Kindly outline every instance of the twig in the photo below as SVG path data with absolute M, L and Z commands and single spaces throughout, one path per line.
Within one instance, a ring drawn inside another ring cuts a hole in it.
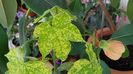
M 109 22 L 111 29 L 112 32 L 116 31 L 115 30 L 115 24 L 114 24 L 110 15 L 107 9 L 106 8 L 105 3 L 104 5 L 103 0 L 99 0 L 99 3 L 102 10 L 103 10 L 107 20 Z

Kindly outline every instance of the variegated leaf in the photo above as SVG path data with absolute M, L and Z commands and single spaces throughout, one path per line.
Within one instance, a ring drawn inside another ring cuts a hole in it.
M 72 66 L 68 72 L 68 74 L 102 74 L 102 69 L 99 62 L 98 61 L 94 52 L 92 48 L 92 45 L 87 43 L 86 46 L 86 51 L 89 56 L 89 59 L 91 60 L 81 59 L 75 62 L 73 66 Z
M 73 16 L 68 12 L 67 11 L 56 6 L 57 7 L 53 7 L 50 11 L 50 12 L 52 15 L 52 20 L 42 22 L 42 23 L 35 28 L 34 32 L 34 36 L 38 38 L 38 43 L 40 51 L 44 59 L 48 54 L 49 54 L 52 49 L 56 54 L 56 57 L 62 60 L 63 62 L 66 59 L 68 54 L 69 54 L 71 47 L 70 41 L 80 42 L 84 42 L 84 41 L 77 27 L 72 24 L 71 21 L 73 20 Z M 50 15 L 49 17 L 51 17 Z
M 23 57 L 24 55 L 22 50 L 24 50 L 22 48 L 19 48 L 15 49 L 11 49 L 9 53 L 6 55 L 9 60 L 8 64 L 7 62 L 8 70 L 6 73 L 7 74 L 39 74 L 37 73 L 42 74 L 52 74 L 52 70 L 45 64 L 41 61 L 37 61 L 37 60 L 25 62 L 24 61 Z

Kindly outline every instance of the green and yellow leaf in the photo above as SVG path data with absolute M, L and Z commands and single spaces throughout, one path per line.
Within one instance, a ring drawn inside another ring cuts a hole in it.
M 67 57 L 67 56 L 69 53 L 71 49 L 71 46 L 70 41 L 79 42 L 84 42 L 84 41 L 77 27 L 72 24 L 71 21 L 75 18 L 71 15 L 65 10 L 60 8 L 56 6 L 57 7 L 53 7 L 50 11 L 50 12 L 52 15 L 52 20 L 47 21 L 43 22 L 36 27 L 34 31 L 34 36 L 39 39 L 38 40 L 39 49 L 44 59 L 52 50 L 56 53 L 56 57 L 62 60 L 63 62 Z
M 37 73 L 42 74 L 52 74 L 52 70 L 45 64 L 43 63 L 45 62 L 35 60 L 33 61 L 24 62 L 23 56 L 24 56 L 22 49 L 23 50 L 22 48 L 19 48 L 15 49 L 11 49 L 9 53 L 6 55 L 9 60 L 8 64 L 7 62 L 8 70 L 6 73 L 7 74 L 39 74 Z
M 83 59 L 81 59 L 75 62 L 73 66 L 72 66 L 68 72 L 68 74 L 102 74 L 102 69 L 99 62 L 98 61 L 94 52 L 93 53 L 92 45 L 87 43 L 86 46 L 86 51 L 89 56 L 89 60 Z

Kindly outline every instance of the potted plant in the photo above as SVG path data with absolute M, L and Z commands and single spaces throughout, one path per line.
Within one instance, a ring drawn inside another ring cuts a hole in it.
M 87 74 L 109 74 L 113 74 L 114 70 L 112 70 L 112 68 L 110 73 L 110 68 L 107 66 L 108 62 L 106 62 L 106 58 L 100 58 L 104 56 L 105 56 L 115 61 L 116 63 L 116 60 L 120 59 L 123 54 L 127 53 L 127 49 L 124 47 L 127 45 L 132 44 L 132 39 L 133 33 L 131 24 L 123 26 L 118 29 L 114 22 L 113 23 L 115 17 L 117 16 L 113 16 L 115 11 L 116 12 L 115 14 L 119 13 L 117 9 L 112 11 L 111 9 L 115 9 L 115 1 L 111 0 L 111 4 L 107 2 L 103 2 L 102 0 L 96 0 L 92 1 L 86 0 L 74 0 L 70 1 L 60 0 L 51 1 L 33 0 L 24 0 L 25 5 L 29 6 L 28 10 L 21 19 L 20 17 L 18 28 L 19 36 L 19 46 L 13 49 L 10 49 L 8 53 L 6 54 L 5 52 L 5 56 L 8 58 L 9 62 L 7 64 L 7 68 L 9 69 L 5 69 L 3 73 L 10 74 L 15 74 L 13 73 L 22 74 L 38 74 L 36 73 L 45 74 Z M 38 18 L 29 19 L 28 16 L 29 12 L 33 10 L 37 15 L 38 13 Z M 2 21 L 2 26 L 8 30 L 9 28 L 5 27 Z M 128 11 L 128 16 L 129 16 L 132 11 Z M 104 55 L 100 55 L 100 54 L 103 50 Z M 32 26 L 29 26 L 29 23 L 32 23 Z M 132 17 L 128 18 L 132 21 Z M 106 36 L 111 35 L 110 38 Z M 3 28 L 2 31 L 6 32 Z M 1 24 L 1 20 L 0 18 L 0 22 Z M 10 38 L 9 36 L 8 34 L 8 38 Z M 16 2 L 15 5 L 17 6 Z M 16 12 L 13 13 L 16 14 Z M 88 40 L 85 39 L 87 38 Z

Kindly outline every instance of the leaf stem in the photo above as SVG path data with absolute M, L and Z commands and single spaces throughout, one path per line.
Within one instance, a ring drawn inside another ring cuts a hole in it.
M 57 74 L 57 69 L 56 60 L 56 56 L 54 51 L 53 50 L 52 60 L 53 58 L 54 68 L 54 74 Z
M 29 8 L 26 13 L 25 17 L 28 17 L 28 15 L 30 12 L 30 8 Z
M 103 31 L 104 23 L 105 15 L 104 17 L 104 12 L 102 10 L 102 16 L 101 27 L 101 31 L 102 31 L 100 35 L 100 39 L 103 35 Z
M 28 19 L 28 15 L 30 11 L 30 9 L 28 9 L 27 13 L 22 17 L 19 23 L 19 28 L 20 42 L 20 46 L 23 46 L 25 53 L 24 52 L 25 56 L 24 57 L 28 56 L 30 54 L 30 50 L 29 43 L 25 43 L 27 44 L 24 43 L 28 40 L 27 37 L 27 31 L 26 27 L 28 23 L 27 24 Z M 26 60 L 28 59 L 24 58 L 25 61 L 28 61 Z
M 33 23 L 37 23 L 38 22 L 43 18 L 45 17 L 43 16 L 46 16 L 49 12 L 50 14 L 50 9 L 46 11 L 43 13 L 44 14 L 39 17 L 35 19 Z

